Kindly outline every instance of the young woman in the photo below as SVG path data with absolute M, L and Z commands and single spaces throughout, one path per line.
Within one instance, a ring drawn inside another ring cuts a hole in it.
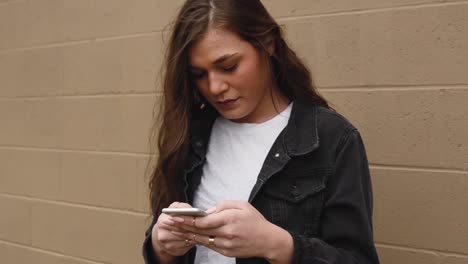
M 378 263 L 372 229 L 372 199 L 371 184 L 366 154 L 359 132 L 344 118 L 332 110 L 325 99 L 319 96 L 312 85 L 310 73 L 286 43 L 279 26 L 268 13 L 259 0 L 188 0 L 182 7 L 175 23 L 166 57 L 162 117 L 158 140 L 159 156 L 150 184 L 153 222 L 146 233 L 143 252 L 146 263 Z M 208 215 L 203 217 L 171 216 L 160 212 L 165 207 L 195 207 L 207 210 Z

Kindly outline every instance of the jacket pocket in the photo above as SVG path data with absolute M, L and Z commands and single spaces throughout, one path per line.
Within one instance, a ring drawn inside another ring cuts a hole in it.
M 295 231 L 306 235 L 315 234 L 320 220 L 321 212 L 323 208 L 324 194 L 326 187 L 326 181 L 331 173 L 331 168 L 327 167 L 306 170 L 284 170 L 281 174 L 271 178 L 264 187 L 262 192 L 266 204 L 269 204 L 269 213 L 272 222 L 288 230 Z
M 322 168 L 318 168 L 306 170 L 285 170 L 282 175 L 278 175 L 279 177 L 272 178 L 271 180 L 264 190 L 265 194 L 294 203 L 297 203 L 312 195 L 321 191 L 325 188 L 325 183 L 332 170 L 328 167 L 324 167 Z

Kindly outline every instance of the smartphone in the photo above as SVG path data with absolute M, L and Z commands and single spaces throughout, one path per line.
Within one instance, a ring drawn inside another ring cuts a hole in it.
M 206 216 L 207 214 L 206 212 L 198 208 L 163 208 L 161 212 L 172 216 L 194 216 L 198 217 L 202 216 Z

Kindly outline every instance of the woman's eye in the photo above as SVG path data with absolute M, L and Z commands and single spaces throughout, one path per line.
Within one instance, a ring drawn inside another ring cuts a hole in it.
M 191 73 L 192 77 L 192 78 L 197 79 L 199 79 L 203 77 L 204 76 L 204 72 L 198 73 L 193 72 Z
M 223 70 L 225 72 L 232 72 L 237 68 L 237 64 L 235 64 L 233 65 L 228 67 L 224 67 Z

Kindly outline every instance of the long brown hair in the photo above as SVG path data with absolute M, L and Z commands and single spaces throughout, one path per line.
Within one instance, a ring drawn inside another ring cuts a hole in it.
M 304 64 L 290 48 L 284 40 L 281 28 L 270 15 L 259 0 L 187 0 L 180 10 L 175 22 L 166 53 L 164 68 L 163 89 L 163 96 L 160 110 L 157 147 L 158 154 L 156 166 L 152 172 L 149 184 L 150 192 L 150 203 L 153 216 L 158 216 L 162 208 L 167 206 L 174 201 L 182 201 L 183 197 L 179 185 L 183 172 L 183 166 L 188 153 L 189 139 L 189 130 L 192 118 L 198 113 L 201 100 L 191 79 L 188 68 L 189 60 L 188 50 L 191 45 L 203 36 L 210 27 L 222 27 L 236 33 L 244 40 L 253 45 L 268 62 L 272 71 L 272 76 L 281 93 L 291 100 L 300 99 L 325 107 L 329 108 L 327 101 L 318 94 L 312 84 L 311 74 Z M 274 53 L 270 55 L 266 48 L 270 44 L 274 44 Z

